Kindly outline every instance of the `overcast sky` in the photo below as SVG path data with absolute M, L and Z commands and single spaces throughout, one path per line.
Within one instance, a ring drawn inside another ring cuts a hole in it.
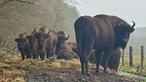
M 88 15 L 93 16 L 98 14 L 102 14 L 115 15 L 123 19 L 129 23 L 129 24 L 133 24 L 132 23 L 131 21 L 135 21 L 136 23 L 136 27 L 146 27 L 146 0 L 74 0 L 76 2 L 76 6 L 81 16 L 84 15 Z M 72 0 L 70 0 L 72 1 L 74 1 Z

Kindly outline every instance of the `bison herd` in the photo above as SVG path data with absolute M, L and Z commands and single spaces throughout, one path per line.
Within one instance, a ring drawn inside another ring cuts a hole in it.
M 18 48 L 21 54 L 22 60 L 24 60 L 26 56 L 28 59 L 32 57 L 34 59 L 41 58 L 39 59 L 43 60 L 52 56 L 55 54 L 58 60 L 59 59 L 64 59 L 66 60 L 76 58 L 76 59 L 80 59 L 82 74 L 91 75 L 89 69 L 88 60 L 92 63 L 96 63 L 96 72 L 98 75 L 99 71 L 99 65 L 102 65 L 106 74 L 108 72 L 108 68 L 113 69 L 117 71 L 119 65 L 121 53 L 121 49 L 124 50 L 128 42 L 130 35 L 134 30 L 135 22 L 132 21 L 133 25 L 131 26 L 126 22 L 122 19 L 116 16 L 113 16 L 101 14 L 102 15 L 97 15 L 93 17 L 89 16 L 82 16 L 77 19 L 74 24 L 76 43 L 74 42 L 66 42 L 70 36 L 69 34 L 68 36 L 63 32 L 65 31 L 55 31 L 50 28 L 46 26 L 42 27 L 37 31 L 35 27 L 31 34 L 23 33 L 19 34 L 17 38 L 15 40 L 17 43 Z

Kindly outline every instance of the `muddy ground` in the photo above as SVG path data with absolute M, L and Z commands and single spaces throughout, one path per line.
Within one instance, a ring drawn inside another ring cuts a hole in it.
M 79 60 L 57 60 L 54 55 L 54 57 L 47 59 L 46 58 L 43 62 L 39 59 L 34 60 L 32 59 L 27 59 L 23 61 L 21 60 L 20 55 L 6 55 L 1 53 L 0 56 L 0 82 L 140 82 L 138 79 L 130 76 L 118 75 L 120 74 L 113 72 L 115 71 L 110 70 L 109 73 L 102 73 L 102 67 L 101 69 L 101 73 L 97 75 L 95 72 L 95 66 L 92 66 L 90 63 L 90 68 L 92 76 L 88 76 L 84 75 L 81 74 L 80 64 Z

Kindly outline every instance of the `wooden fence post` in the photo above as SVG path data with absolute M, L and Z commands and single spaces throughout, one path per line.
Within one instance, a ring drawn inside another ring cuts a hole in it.
M 125 56 L 124 49 L 122 49 L 122 50 L 122 66 L 125 66 L 124 59 L 124 54 Z
M 133 65 L 133 50 L 132 46 L 129 46 L 129 64 L 131 68 Z
M 141 69 L 145 68 L 144 67 L 143 64 L 144 66 L 144 46 L 141 46 Z

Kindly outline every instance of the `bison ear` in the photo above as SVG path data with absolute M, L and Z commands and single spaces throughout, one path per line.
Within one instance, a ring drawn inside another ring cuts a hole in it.
M 18 37 L 17 39 L 16 37 L 15 42 L 19 42 L 20 41 Z

